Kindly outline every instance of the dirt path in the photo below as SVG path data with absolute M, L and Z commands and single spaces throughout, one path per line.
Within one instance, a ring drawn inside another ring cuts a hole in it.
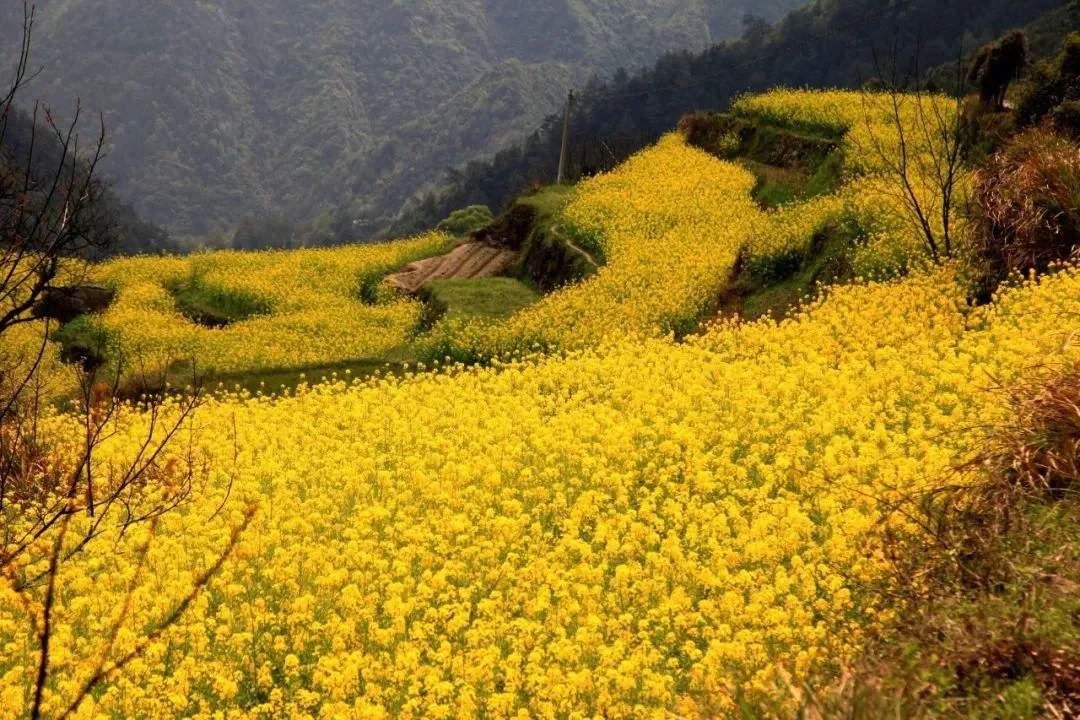
M 434 280 L 457 279 L 472 279 L 496 276 L 504 271 L 515 262 L 517 254 L 509 250 L 478 242 L 467 242 L 457 247 L 448 254 L 411 263 L 399 272 L 388 276 L 387 281 L 406 292 L 416 293 L 423 284 Z
M 552 228 L 552 234 L 567 245 L 568 247 L 582 255 L 594 268 L 598 269 L 600 266 L 590 253 L 577 245 L 569 238 L 559 232 L 557 228 Z

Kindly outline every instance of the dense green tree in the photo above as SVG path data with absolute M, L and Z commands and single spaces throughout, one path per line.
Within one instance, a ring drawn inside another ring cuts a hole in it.
M 1017 122 L 1022 128 L 1039 122 L 1059 108 L 1074 101 L 1080 101 L 1080 32 L 1074 32 L 1066 38 L 1059 53 L 1036 64 L 1025 84 L 1017 110 Z M 1059 118 L 1069 124 L 1073 115 L 1071 107 L 1061 109 Z M 1064 128 L 1071 132 L 1072 128 Z
M 489 156 L 518 140 L 563 103 L 568 87 L 582 87 L 590 76 L 645 65 L 670 50 L 701 49 L 722 38 L 736 36 L 743 13 L 750 9 L 772 20 L 806 0 L 750 0 L 378 0 L 203 0 L 196 3 L 165 0 L 41 0 L 33 63 L 45 68 L 26 96 L 52 101 L 82 96 L 91 115 L 104 112 L 111 145 L 102 170 L 117 177 L 117 191 L 147 217 L 182 233 L 202 234 L 256 215 L 283 214 L 296 221 L 311 221 L 325 203 L 349 210 L 334 225 L 370 232 L 419 189 L 438 181 L 444 168 Z M 0 66 L 6 64 L 13 45 L 12 0 L 0 1 Z
M 743 38 L 752 43 L 760 43 L 767 36 L 769 29 L 769 22 L 763 17 L 754 13 L 746 13 L 743 18 Z
M 494 219 L 494 215 L 488 207 L 483 205 L 473 205 L 453 212 L 436 227 L 435 229 L 455 235 L 469 235 L 489 225 Z
M 969 82 L 979 89 L 980 99 L 984 105 L 991 106 L 997 109 L 1003 109 L 1008 88 L 1027 66 L 1029 54 L 1029 46 L 1026 34 L 1019 30 L 1012 30 L 997 42 L 984 46 L 977 54 L 972 64 L 969 74 Z

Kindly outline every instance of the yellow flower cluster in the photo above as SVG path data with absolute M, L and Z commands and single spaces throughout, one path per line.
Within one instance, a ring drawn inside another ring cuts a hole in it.
M 57 397 L 72 393 L 77 386 L 77 378 L 74 366 L 61 362 L 59 346 L 47 340 L 48 333 L 56 327 L 55 323 L 48 325 L 43 321 L 35 321 L 10 327 L 3 335 L 3 343 L 0 347 L 0 398 L 9 398 L 18 392 L 28 401 L 36 399 L 40 402 L 48 402 Z
M 919 264 L 928 254 L 925 240 L 903 196 L 899 175 L 893 168 L 901 159 L 901 141 L 907 155 L 907 177 L 937 236 L 942 236 L 943 226 L 934 160 L 944 156 L 941 131 L 949 127 L 957 110 L 955 100 L 939 95 L 908 96 L 888 94 L 830 90 L 781 90 L 739 98 L 732 106 L 736 114 L 782 127 L 841 137 L 847 181 L 837 195 L 845 201 L 845 215 L 860 226 L 865 241 L 854 258 L 855 271 L 863 275 L 892 275 Z M 955 229 L 963 220 L 955 209 L 951 217 Z M 958 200 L 967 191 L 962 181 L 956 190 Z M 819 204 L 806 209 L 814 215 L 823 209 Z M 904 131 L 903 138 L 897 124 L 898 116 Z
M 420 303 L 403 298 L 380 304 L 366 304 L 359 298 L 359 286 L 365 274 L 385 272 L 412 260 L 437 254 L 448 248 L 449 238 L 437 232 L 417 238 L 386 244 L 262 252 L 213 252 L 186 257 L 139 257 L 118 259 L 92 269 L 95 280 L 118 288 L 117 301 L 103 314 L 102 323 L 116 338 L 122 352 L 154 367 L 173 361 L 195 358 L 200 368 L 222 371 L 242 370 L 333 362 L 379 356 L 405 341 L 419 318 Z M 179 311 L 169 286 L 196 278 L 204 287 L 253 297 L 269 311 L 221 328 L 210 328 L 192 321 Z
M 17 394 L 30 401 L 47 402 L 58 396 L 71 393 L 77 386 L 77 377 L 74 368 L 60 361 L 61 347 L 49 341 L 48 336 L 59 327 L 55 321 L 34 320 L 24 315 L 21 320 L 4 331 L 0 349 L 0 398 L 9 398 Z M 3 296 L 0 300 L 0 314 L 6 314 L 27 302 L 39 268 L 36 258 L 25 256 L 14 262 L 0 261 L 0 277 L 5 278 Z M 55 280 L 56 285 L 76 285 L 87 281 L 88 263 L 66 258 L 59 266 Z
M 433 343 L 446 353 L 466 357 L 494 357 L 511 350 L 568 349 L 596 345 L 608 336 L 681 334 L 695 327 L 726 280 L 742 245 L 761 227 L 763 217 L 749 196 L 756 180 L 747 170 L 689 147 L 674 133 L 613 171 L 583 182 L 564 211 L 565 221 L 578 231 L 598 238 L 607 261 L 594 277 L 547 295 L 542 301 L 501 323 L 451 323 L 438 328 Z
M 847 578 L 880 573 L 877 561 L 862 552 L 887 498 L 938 480 L 979 442 L 977 429 L 1006 412 L 1002 394 L 986 391 L 991 377 L 1006 382 L 1027 366 L 1077 356 L 1068 339 L 1080 326 L 1080 270 L 1068 269 L 971 310 L 948 269 L 886 283 L 838 288 L 791 320 L 717 327 L 689 342 L 636 338 L 535 362 L 350 384 L 345 381 L 302 389 L 287 397 L 222 396 L 198 411 L 178 452 L 210 468 L 187 505 L 162 519 L 141 572 L 136 559 L 144 538 L 108 533 L 66 564 L 61 577 L 48 712 L 62 706 L 90 671 L 129 588 L 136 588 L 112 654 L 119 657 L 175 605 L 222 548 L 249 502 L 260 507 L 237 552 L 180 621 L 83 706 L 79 718 L 169 717 L 302 718 L 718 717 L 734 711 L 737 698 L 775 693 L 774 669 L 779 662 L 802 678 L 851 656 L 863 631 L 889 611 L 856 603 Z M 24 715 L 37 661 L 24 607 L 0 584 L 0 718 Z M 103 469 L 137 451 L 149 418 L 127 412 L 99 458 Z M 57 416 L 42 431 L 71 438 L 68 418 Z
M 767 214 L 768 224 L 750 238 L 744 248 L 744 253 L 747 260 L 776 256 L 795 251 L 803 251 L 814 235 L 830 223 L 837 222 L 844 218 L 849 206 L 845 199 L 837 194 L 819 196 L 805 202 L 781 207 Z

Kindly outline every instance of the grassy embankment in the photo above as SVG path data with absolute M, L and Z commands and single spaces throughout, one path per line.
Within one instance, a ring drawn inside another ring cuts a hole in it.
M 197 376 L 203 387 L 269 393 L 292 389 L 301 383 L 334 376 L 364 378 L 377 374 L 402 374 L 418 360 L 413 341 L 439 318 L 502 320 L 542 298 L 540 287 L 548 289 L 573 277 L 579 277 L 595 267 L 593 259 L 584 251 L 568 250 L 566 241 L 555 233 L 556 216 L 574 194 L 571 186 L 542 188 L 521 198 L 512 209 L 490 225 L 503 236 L 487 239 L 519 251 L 519 260 L 507 277 L 437 280 L 427 284 L 416 297 L 423 305 L 416 327 L 405 332 L 400 343 L 375 354 L 329 361 L 262 363 L 248 367 L 222 369 L 213 366 L 194 372 L 192 362 L 182 357 L 172 360 L 162 372 L 138 373 L 127 367 L 124 395 L 134 396 L 163 387 L 184 388 Z M 265 320 L 280 309 L 257 292 L 206 277 L 205 270 L 191 270 L 161 281 L 166 304 L 173 305 L 173 316 L 158 322 L 189 324 L 211 331 L 240 331 L 244 323 Z M 120 360 L 125 338 L 100 315 L 83 315 L 53 333 L 67 360 L 102 369 L 104 379 Z M 354 297 L 370 309 L 407 301 L 383 282 L 386 277 L 413 261 L 445 252 L 469 239 L 474 229 L 432 249 L 427 255 L 410 254 L 392 263 L 379 263 L 361 270 L 355 283 Z
M 724 113 L 702 113 L 685 118 L 679 125 L 689 143 L 721 158 L 741 164 L 758 178 L 752 196 L 764 211 L 779 211 L 834 194 L 843 184 L 844 158 L 841 143 L 844 133 L 820 127 L 792 128 L 770 124 L 760 119 Z M 806 246 L 795 251 L 750 261 L 744 256 L 737 262 L 728 287 L 718 299 L 717 314 L 755 320 L 767 316 L 783 318 L 821 286 L 850 279 L 851 273 L 847 252 L 853 241 L 854 229 L 833 223 L 818 228 Z

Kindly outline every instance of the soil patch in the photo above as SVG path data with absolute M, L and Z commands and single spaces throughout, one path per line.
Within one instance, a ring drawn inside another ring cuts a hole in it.
M 504 274 L 516 264 L 517 252 L 481 241 L 470 241 L 459 246 L 446 255 L 425 259 L 409 264 L 399 272 L 386 277 L 388 283 L 410 294 L 416 294 L 425 283 L 438 280 L 459 280 L 492 277 Z

